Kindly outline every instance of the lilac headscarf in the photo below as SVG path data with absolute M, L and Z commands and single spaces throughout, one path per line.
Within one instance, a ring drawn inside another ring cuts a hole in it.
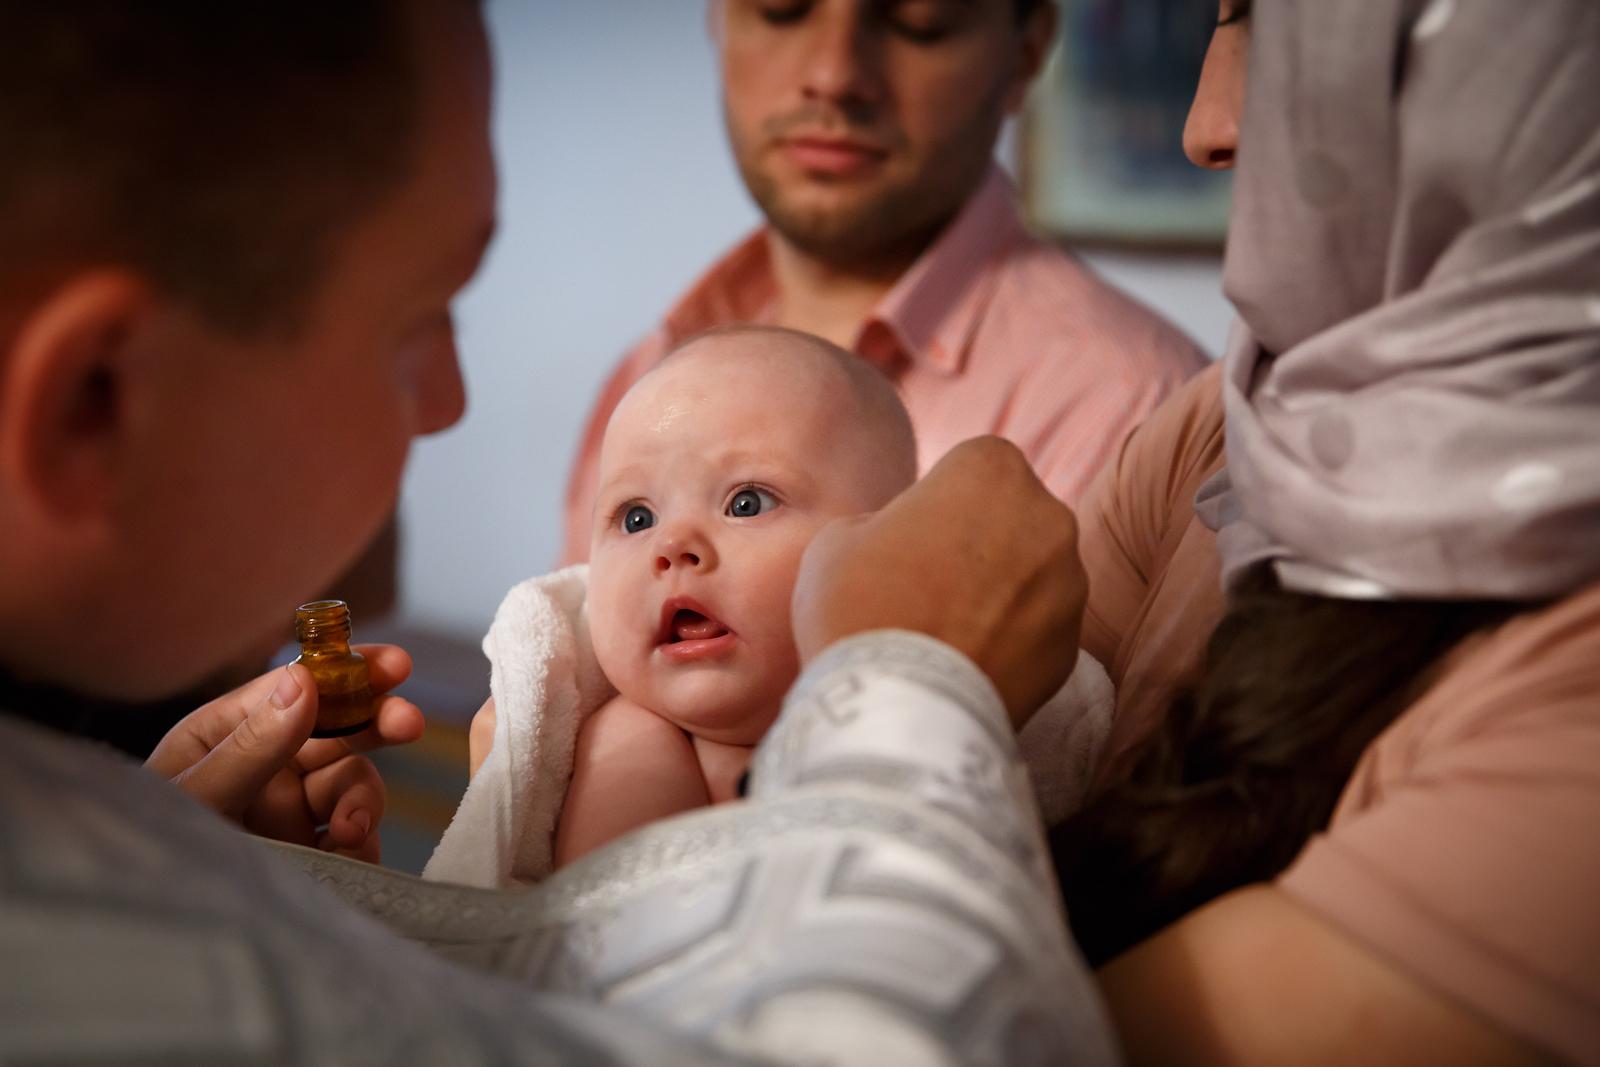
M 1201 517 L 1218 532 L 1226 586 L 1254 564 L 1270 559 L 1287 589 L 1351 598 L 1540 598 L 1560 596 L 1600 580 L 1600 1 L 1578 0 L 1257 0 L 1252 19 L 1251 63 L 1224 287 L 1241 314 L 1225 360 L 1227 469 L 1196 498 Z

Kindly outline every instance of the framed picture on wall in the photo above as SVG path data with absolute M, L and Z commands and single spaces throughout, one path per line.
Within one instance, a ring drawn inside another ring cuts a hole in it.
M 1031 94 L 1022 129 L 1022 187 L 1031 223 L 1042 230 L 1091 246 L 1218 252 L 1225 236 L 1231 195 L 1231 174 L 1199 169 L 1182 154 L 1182 132 L 1217 15 L 1218 0 L 1060 0 L 1062 28 L 1055 53 Z

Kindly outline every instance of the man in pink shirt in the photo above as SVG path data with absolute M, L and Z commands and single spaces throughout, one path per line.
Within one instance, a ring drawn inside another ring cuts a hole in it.
M 710 327 L 740 322 L 782 325 L 820 335 L 870 360 L 894 382 L 912 417 L 923 472 L 962 439 L 995 433 L 1015 441 L 1054 494 L 1071 505 L 1133 426 L 1207 361 L 1190 340 L 1148 310 L 1092 275 L 1066 253 L 1027 234 L 1010 181 L 992 160 L 1003 118 L 1017 111 L 1053 40 L 1057 11 L 1052 0 L 711 0 L 709 23 L 720 53 L 727 130 L 743 179 L 768 222 L 711 267 L 618 366 L 598 397 L 572 470 L 566 502 L 564 564 L 586 560 L 601 438 L 612 411 L 626 390 L 678 343 Z

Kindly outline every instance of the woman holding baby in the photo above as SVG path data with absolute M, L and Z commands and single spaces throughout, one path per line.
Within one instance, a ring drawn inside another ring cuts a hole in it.
M 1081 552 L 1090 587 L 1081 640 L 1118 682 L 1117 721 L 1089 804 L 1050 835 L 1072 928 L 1094 966 L 1133 1062 L 1600 1062 L 1600 525 L 1600 8 L 1590 2 L 1329 4 L 1321 0 L 1225 1 L 1185 143 L 1199 165 L 1238 168 L 1225 289 L 1241 314 L 1226 357 L 1138 429 L 1080 508 Z
M 1072 928 L 1097 974 L 1130 1063 L 1600 1063 L 1600 494 L 1600 8 L 1591 3 L 1347 3 L 1225 0 L 1185 142 L 1201 166 L 1239 166 L 1225 286 L 1241 314 L 1227 356 L 1140 426 L 1079 507 L 1079 552 L 1089 581 L 1081 644 L 1108 667 L 1118 688 L 1116 721 L 1087 806 L 1049 835 Z M 822 535 L 816 562 L 858 558 L 814 598 L 857 622 L 895 617 L 894 582 L 925 587 L 927 573 L 899 573 L 869 521 Z M 988 667 L 1001 689 L 1027 682 L 1028 656 Z M 807 596 L 799 596 L 796 623 L 805 646 Z

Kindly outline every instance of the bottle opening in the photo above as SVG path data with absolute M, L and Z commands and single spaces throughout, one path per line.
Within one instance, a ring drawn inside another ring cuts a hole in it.
M 298 608 L 296 614 L 296 636 L 302 643 L 333 639 L 340 640 L 348 638 L 350 631 L 350 613 L 347 603 L 339 600 L 325 600 L 305 604 Z

